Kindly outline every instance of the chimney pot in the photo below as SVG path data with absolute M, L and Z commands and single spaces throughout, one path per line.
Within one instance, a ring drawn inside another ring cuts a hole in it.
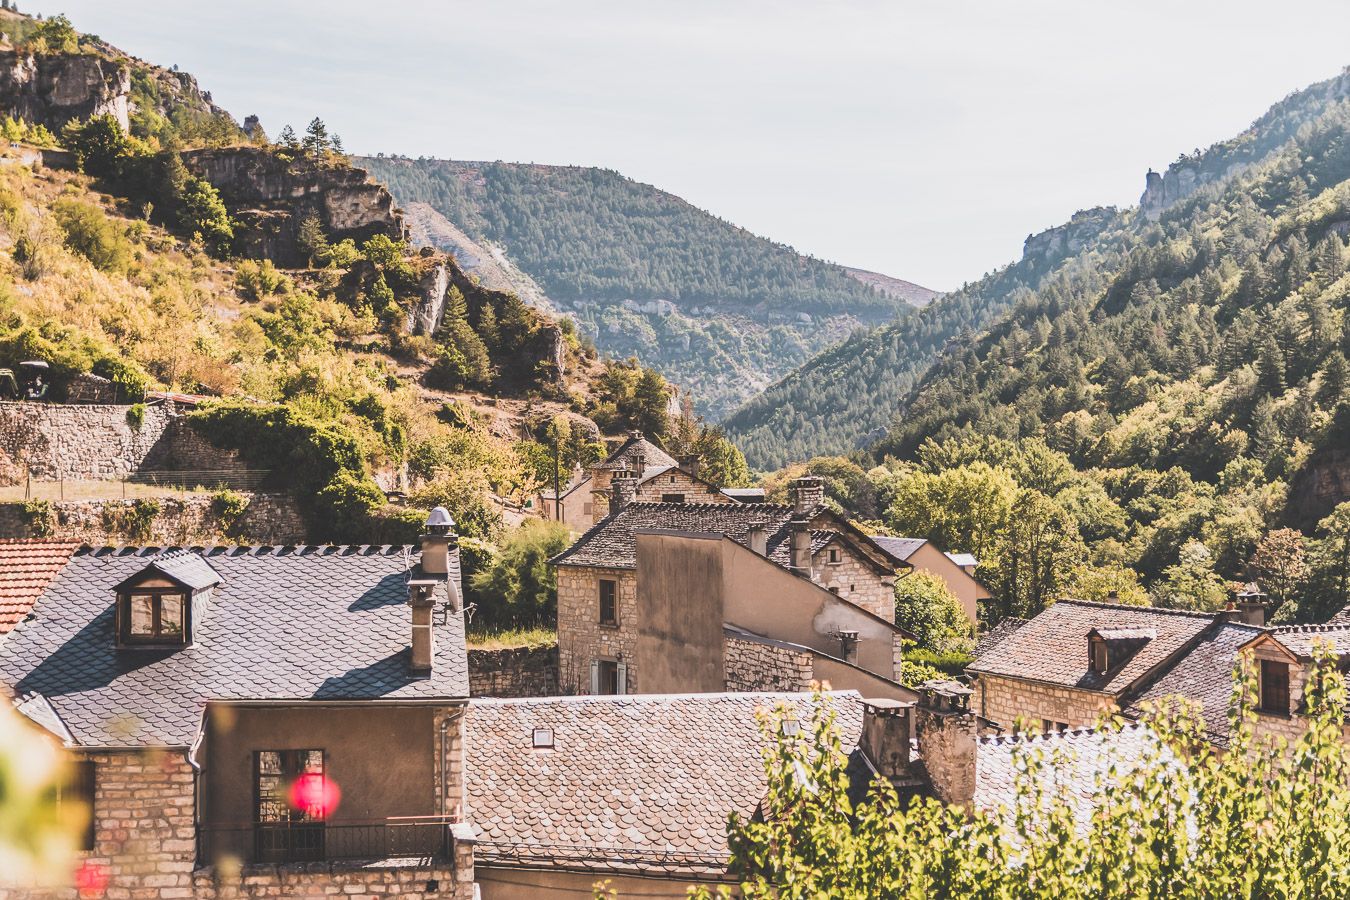
M 889 699 L 863 699 L 864 713 L 862 732 L 860 739 L 861 748 L 880 776 L 890 779 L 904 778 L 910 774 L 910 769 L 913 703 L 906 703 Z
M 629 455 L 629 466 L 634 478 L 640 480 L 643 476 L 646 466 L 646 457 L 645 450 L 640 446 L 634 448 Z
M 824 484 L 822 478 L 815 476 L 804 476 L 793 480 L 790 491 L 794 515 L 799 518 L 803 518 L 824 502 Z
M 969 708 L 971 690 L 958 682 L 946 681 L 928 681 L 919 686 L 920 701 L 916 713 L 916 729 L 920 750 L 933 792 L 942 802 L 971 809 L 975 791 L 978 748 L 976 718 Z
M 837 633 L 841 646 L 841 658 L 847 662 L 857 664 L 859 638 L 859 632 L 855 630 L 842 630 Z

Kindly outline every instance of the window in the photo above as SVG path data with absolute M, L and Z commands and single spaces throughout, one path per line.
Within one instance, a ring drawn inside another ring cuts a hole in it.
M 58 808 L 64 817 L 68 807 L 74 808 L 71 818 L 79 819 L 83 816 L 86 824 L 81 836 L 80 851 L 94 851 L 96 842 L 96 833 L 94 815 L 95 791 L 95 762 L 88 760 L 77 760 L 71 764 L 62 783 L 58 787 L 57 802 Z
M 1289 678 L 1289 667 L 1287 663 L 1262 659 L 1260 673 L 1261 703 L 1260 707 L 1262 711 L 1284 715 L 1288 715 L 1290 711 Z
M 836 548 L 830 548 L 828 552 L 828 561 L 832 564 L 838 564 L 840 561 L 840 551 Z
M 323 785 L 325 770 L 324 751 L 312 750 L 257 751 L 254 755 L 255 785 L 255 854 L 258 861 L 271 862 L 317 860 L 324 859 L 324 841 L 323 820 L 327 813 Z M 302 779 L 319 778 L 319 790 L 307 790 Z
M 1054 721 L 1046 719 L 1042 719 L 1042 732 L 1047 734 L 1064 732 L 1069 729 L 1067 723 Z
M 673 484 L 677 483 L 677 478 L 674 474 L 668 477 L 668 483 Z
M 165 645 L 180 645 L 186 642 L 188 608 L 185 594 L 178 591 L 158 591 L 134 590 L 122 598 L 123 609 L 121 635 L 123 642 Z
M 552 749 L 555 745 L 553 728 L 533 728 L 532 743 L 534 749 Z
M 1099 674 L 1103 674 L 1109 670 L 1109 653 L 1108 648 L 1105 642 L 1101 640 L 1097 640 L 1092 643 L 1092 665 L 1094 670 Z
M 602 625 L 617 626 L 617 581 L 602 578 L 599 582 L 599 623 Z
M 662 503 L 674 503 L 681 504 L 685 502 L 685 495 L 681 493 L 662 493 Z

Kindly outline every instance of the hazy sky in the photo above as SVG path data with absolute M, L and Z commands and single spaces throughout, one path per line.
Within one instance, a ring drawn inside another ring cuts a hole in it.
M 1017 257 L 1026 234 L 1061 223 L 1082 206 L 1136 203 L 1148 166 L 1163 167 L 1180 152 L 1233 136 L 1279 97 L 1350 64 L 1350 3 L 1309 0 L 1200 2 L 1042 2 L 715 0 L 496 0 L 492 2 L 236 0 L 210 3 L 133 0 L 19 0 L 25 11 L 66 12 L 78 26 L 151 61 L 190 70 L 236 117 L 257 113 L 272 136 L 288 121 L 298 129 L 319 114 L 354 152 L 604 166 L 670 191 L 730 221 L 809 253 L 946 289 Z

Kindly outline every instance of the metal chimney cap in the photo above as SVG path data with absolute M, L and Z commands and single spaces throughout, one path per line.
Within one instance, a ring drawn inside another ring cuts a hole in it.
M 426 527 L 429 533 L 436 534 L 448 534 L 455 526 L 454 520 L 445 508 L 438 506 L 431 511 L 426 522 Z

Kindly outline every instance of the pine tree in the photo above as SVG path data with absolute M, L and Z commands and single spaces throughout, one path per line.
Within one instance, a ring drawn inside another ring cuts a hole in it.
M 1350 386 L 1350 363 L 1342 352 L 1338 350 L 1331 353 L 1326 359 L 1317 393 L 1317 400 L 1323 407 L 1334 408 L 1346 397 L 1347 386 Z
M 297 246 L 307 259 L 308 265 L 312 266 L 324 263 L 330 249 L 330 245 L 322 222 L 317 216 L 311 215 L 301 221 L 296 240 Z
M 1286 368 L 1284 354 L 1271 330 L 1268 328 L 1258 346 L 1255 367 L 1258 377 L 1258 388 L 1266 394 L 1273 397 L 1281 396 L 1285 388 L 1285 378 Z
M 301 140 L 301 145 L 306 153 L 314 157 L 320 157 L 328 151 L 331 145 L 329 135 L 325 124 L 320 118 L 315 117 L 308 126 L 305 137 Z
M 291 150 L 298 149 L 300 145 L 296 133 L 290 124 L 286 124 L 278 136 L 277 144 Z

